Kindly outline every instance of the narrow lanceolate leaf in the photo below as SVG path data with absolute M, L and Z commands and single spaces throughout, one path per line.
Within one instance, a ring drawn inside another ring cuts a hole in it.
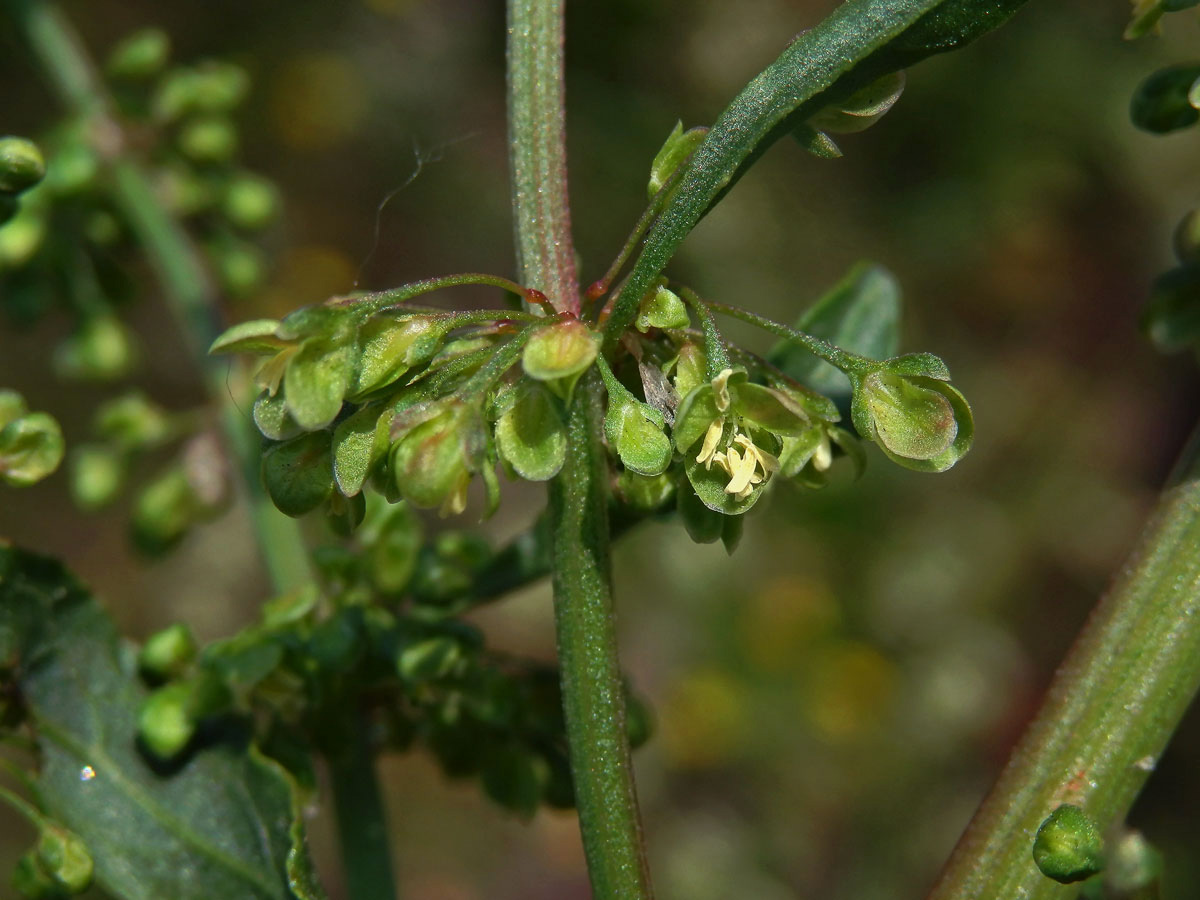
M 652 230 L 626 282 L 605 330 L 610 345 L 631 325 L 639 303 L 687 235 L 721 193 L 735 181 L 746 164 L 772 142 L 792 130 L 796 123 L 787 121 L 792 114 L 804 115 L 808 104 L 854 71 L 845 88 L 851 92 L 876 78 L 935 53 L 958 47 L 1006 21 L 1025 0 L 848 0 L 817 26 L 802 34 L 723 111 L 683 169 L 676 189 Z M 898 46 L 889 52 L 893 40 Z
M 294 786 L 281 767 L 259 755 L 244 739 L 230 737 L 198 750 L 174 772 L 156 772 L 147 764 L 135 741 L 138 710 L 146 694 L 136 675 L 136 655 L 122 644 L 111 621 L 83 587 L 57 563 L 4 545 L 0 547 L 0 669 L 10 670 L 32 718 L 42 763 L 37 785 L 48 814 L 80 837 L 94 858 L 96 882 L 110 895 L 121 900 L 208 900 L 219 897 L 253 900 L 319 900 L 323 895 L 308 864 Z

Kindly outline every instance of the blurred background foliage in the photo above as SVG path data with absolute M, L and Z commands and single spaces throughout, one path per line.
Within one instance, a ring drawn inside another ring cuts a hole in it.
M 888 465 L 876 452 L 861 483 L 842 479 L 820 494 L 779 490 L 751 516 L 739 551 L 691 544 L 680 527 L 653 523 L 625 538 L 615 554 L 624 665 L 656 711 L 656 736 L 636 757 L 652 861 L 663 897 L 858 900 L 921 896 L 992 778 L 1073 635 L 1134 539 L 1200 407 L 1192 360 L 1155 356 L 1136 328 L 1151 278 L 1170 263 L 1170 231 L 1200 191 L 1194 133 L 1153 138 L 1128 124 L 1129 95 L 1155 67 L 1200 56 L 1200 21 L 1176 15 L 1164 38 L 1130 45 L 1119 40 L 1129 12 L 1123 0 L 1034 0 L 1008 26 L 976 45 L 913 69 L 900 104 L 869 132 L 843 140 L 844 159 L 823 162 L 781 143 L 686 242 L 672 273 L 707 295 L 789 321 L 860 257 L 892 268 L 906 291 L 903 350 L 934 350 L 946 359 L 977 415 L 975 451 L 945 476 L 922 476 Z M 264 289 L 225 310 L 229 321 L 278 315 L 333 294 L 456 271 L 513 272 L 505 135 L 503 4 L 478 0 L 358 0 L 343 2 L 76 0 L 65 5 L 97 56 L 130 31 L 154 23 L 170 32 L 182 61 L 220 55 L 244 65 L 255 83 L 241 126 L 245 161 L 280 185 L 287 210 L 267 240 L 275 261 Z M 742 84 L 834 5 L 830 0 L 615 0 L 571 5 L 568 15 L 569 146 L 574 215 L 585 282 L 600 276 L 641 209 L 649 162 L 673 123 L 708 124 Z M 127 633 L 138 638 L 181 618 L 208 640 L 250 621 L 268 589 L 241 509 L 199 529 L 169 558 L 148 564 L 129 548 L 125 508 L 85 516 L 71 507 L 65 470 L 34 489 L 0 493 L 0 536 L 61 556 L 99 591 Z M 450 784 L 419 754 L 382 760 L 403 895 L 419 900 L 587 897 L 574 819 L 544 810 L 526 825 L 493 808 L 472 784 Z M 1191 717 L 1131 817 L 1167 854 L 1166 897 L 1185 897 L 1197 877 L 1200 722 Z M 86 439 L 90 412 L 111 389 L 55 381 L 46 358 L 69 324 L 53 316 L 26 330 L 0 329 L 0 381 L 61 420 L 69 445 Z M 142 362 L 129 381 L 171 409 L 202 404 L 205 393 L 150 279 L 129 320 L 143 337 Z M 0 132 L 37 135 L 55 119 L 55 106 L 5 26 L 0 23 Z M 494 645 L 551 659 L 554 646 L 549 586 L 540 585 L 476 615 Z M 540 488 L 516 483 L 488 531 L 498 541 L 524 527 L 542 501 Z M 334 897 L 338 882 L 328 810 L 313 810 L 312 840 Z M 0 809 L 0 870 L 7 871 L 31 838 L 24 824 Z M 314 541 L 332 540 L 314 521 Z M 730 326 L 732 338 L 762 339 Z

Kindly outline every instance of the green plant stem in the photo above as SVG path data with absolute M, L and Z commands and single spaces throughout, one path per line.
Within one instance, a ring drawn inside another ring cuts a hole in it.
M 601 439 L 603 411 L 599 379 L 594 369 L 576 389 L 569 411 L 567 457 L 561 473 L 550 484 L 553 578 L 558 646 L 567 733 L 577 806 L 593 894 L 597 900 L 635 900 L 653 897 L 644 851 L 626 727 L 624 693 L 618 657 L 610 582 L 609 529 L 607 510 L 607 463 Z
M 700 320 L 704 342 L 707 376 L 711 379 L 715 379 L 726 369 L 731 367 L 729 352 L 720 334 L 708 303 L 700 298 L 694 291 L 683 289 L 682 294 L 695 311 Z
M 484 273 L 459 273 L 424 279 L 395 288 L 340 299 L 331 304 L 336 306 L 363 307 L 373 312 L 404 304 L 412 298 L 443 289 L 460 286 L 487 286 L 499 288 L 516 295 L 529 302 L 536 302 L 536 298 L 530 297 L 531 291 L 509 279 Z
M 1190 444 L 1139 543 L 1106 596 L 1099 603 L 1050 685 L 1045 702 L 961 839 L 930 896 L 930 900 L 977 900 L 983 898 L 1062 900 L 1076 896 L 1079 887 L 1063 886 L 1043 876 L 1032 861 L 1031 850 L 1037 828 L 1050 812 L 1063 802 L 1081 806 L 1104 832 L 1121 823 L 1200 685 L 1200 432 Z
M 367 724 L 363 717 L 354 717 L 338 735 L 337 748 L 326 755 L 331 783 L 347 893 L 352 900 L 396 900 L 386 820 Z
M 278 590 L 289 590 L 311 580 L 310 561 L 297 525 L 272 507 L 262 491 L 257 462 L 260 452 L 250 423 L 230 397 L 224 374 L 226 366 L 207 358 L 207 350 L 219 332 L 218 299 L 205 265 L 180 223 L 162 206 L 140 166 L 127 155 L 127 142 L 121 126 L 112 115 L 109 98 L 81 41 L 57 6 L 45 0 L 0 0 L 0 8 L 7 10 L 25 38 L 48 81 L 70 113 L 80 118 L 106 166 L 114 199 L 141 244 L 163 288 L 165 298 L 197 367 L 203 372 L 208 390 L 221 412 L 221 422 L 229 444 L 244 473 L 252 519 L 268 571 Z
M 579 314 L 580 304 L 568 195 L 565 136 L 563 58 L 563 0 L 508 0 L 508 78 L 510 155 L 515 233 L 522 282 L 545 293 L 556 310 Z
M 602 388 L 595 368 L 576 387 L 568 408 L 568 449 L 563 469 L 549 484 L 549 523 L 558 649 L 566 725 L 576 802 L 593 895 L 598 900 L 641 900 L 652 897 L 625 723 L 625 706 L 612 605 L 607 466 L 602 434 Z M 509 0 L 508 86 L 516 238 L 522 282 L 543 291 L 560 310 L 578 314 L 580 299 L 576 277 L 567 192 L 563 97 L 563 3 L 559 0 Z

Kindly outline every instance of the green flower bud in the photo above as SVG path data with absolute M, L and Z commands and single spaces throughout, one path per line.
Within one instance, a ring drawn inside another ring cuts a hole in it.
M 1189 127 L 1200 120 L 1200 111 L 1190 102 L 1194 86 L 1200 78 L 1200 65 L 1189 64 L 1166 67 L 1147 77 L 1138 87 L 1131 101 L 1130 114 L 1134 125 L 1146 131 L 1162 134 Z
M 37 145 L 26 139 L 12 136 L 0 137 L 0 192 L 14 194 L 20 193 L 34 186 L 44 178 L 46 173 L 45 159 Z
M 947 382 L 936 377 L 896 374 L 885 367 L 855 381 L 851 409 L 854 426 L 864 438 L 876 442 L 888 457 L 902 466 L 919 471 L 940 472 L 952 467 L 970 448 L 973 438 L 973 419 L 965 398 Z
M 161 555 L 174 546 L 182 539 L 197 517 L 198 500 L 182 466 L 174 466 L 148 484 L 140 493 L 135 501 L 131 524 L 132 538 L 137 547 L 149 556 Z
M 58 900 L 62 895 L 60 887 L 41 866 L 36 851 L 29 851 L 20 857 L 14 869 L 11 881 L 12 886 L 17 893 L 28 900 Z
M 128 35 L 115 46 L 106 60 L 105 72 L 111 79 L 125 81 L 145 81 L 158 75 L 168 63 L 171 49 L 169 36 L 160 28 L 145 28 Z
M 244 70 L 234 64 L 218 61 L 211 61 L 194 68 L 180 67 L 169 72 L 160 84 L 152 103 L 155 117 L 161 121 L 175 121 L 190 113 L 227 113 L 239 105 L 248 92 L 249 80 Z
M 92 856 L 80 837 L 64 827 L 53 823 L 45 823 L 42 828 L 36 849 L 38 861 L 43 870 L 62 888 L 72 894 L 82 893 L 91 885 L 94 866 Z
M 58 197 L 78 197 L 91 190 L 95 184 L 100 172 L 100 163 L 95 152 L 82 137 L 77 137 L 55 151 L 52 156 L 46 179 L 46 188 Z
M 73 448 L 70 458 L 70 488 L 73 500 L 81 508 L 88 511 L 98 510 L 113 501 L 121 489 L 125 476 L 125 468 L 122 455 L 105 445 L 87 444 Z
M 655 476 L 665 472 L 671 461 L 673 453 L 671 441 L 664 432 L 665 422 L 663 415 L 648 405 L 638 401 L 629 394 L 618 394 L 610 392 L 610 399 L 604 425 L 606 439 L 626 469 L 645 476 Z
M 215 676 L 206 673 L 191 681 L 170 683 L 151 693 L 143 703 L 138 719 L 138 734 L 147 750 L 158 759 L 168 761 L 182 753 L 193 738 L 200 720 L 227 709 L 232 699 L 228 689 Z
M 122 378 L 136 366 L 138 355 L 133 336 L 115 316 L 102 314 L 88 318 L 76 333 L 66 339 L 55 349 L 52 362 L 56 373 L 64 379 L 91 380 L 112 380 Z
M 143 673 L 160 680 L 166 680 L 179 676 L 195 658 L 197 648 L 195 640 L 188 626 L 181 623 L 176 623 L 150 636 L 140 650 L 138 657 L 139 668 Z
M 1105 879 L 1115 895 L 1123 898 L 1158 897 L 1156 888 L 1162 876 L 1163 868 L 1163 857 L 1140 832 L 1128 831 L 1120 836 L 1112 848 L 1107 864 Z
M 16 215 L 0 227 L 0 272 L 9 269 L 20 269 L 28 263 L 41 247 L 46 236 L 46 223 L 44 215 L 25 204 L 24 208 L 19 209 Z
M 650 199 L 654 198 L 680 166 L 685 162 L 703 141 L 708 132 L 707 127 L 696 127 L 684 132 L 682 122 L 678 121 L 670 134 L 656 155 L 652 163 L 647 192 Z
M 463 402 L 451 400 L 420 412 L 429 416 L 401 433 L 391 449 L 390 466 L 395 485 L 402 497 L 420 508 L 439 507 L 442 515 L 461 513 L 466 506 L 467 490 L 472 474 L 479 470 L 486 440 L 479 411 Z
M 402 648 L 398 653 L 396 659 L 397 671 L 404 680 L 410 683 L 416 683 L 441 679 L 455 672 L 465 660 L 463 649 L 457 640 L 446 636 L 438 636 L 419 641 Z
M 222 201 L 222 212 L 231 224 L 244 230 L 257 231 L 267 227 L 277 217 L 280 206 L 280 198 L 278 190 L 270 180 L 257 175 L 243 173 L 234 177 L 226 187 Z
M 1098 827 L 1079 806 L 1061 805 L 1047 817 L 1039 828 L 1032 849 L 1033 859 L 1042 873 L 1053 880 L 1066 884 L 1085 880 L 1103 869 L 1103 839 Z
M 223 165 L 231 162 L 237 153 L 239 141 L 236 128 L 230 120 L 222 116 L 207 116 L 190 120 L 181 128 L 177 139 L 179 149 L 183 155 L 193 162 L 202 165 Z
M 270 447 L 263 455 L 262 470 L 264 485 L 272 501 L 279 510 L 292 517 L 303 515 L 324 503 L 334 489 L 331 452 L 331 435 L 325 431 L 315 431 Z
M 29 486 L 45 478 L 55 471 L 61 462 L 65 451 L 65 444 L 59 424 L 48 414 L 39 412 L 23 415 L 9 422 L 0 429 L 0 480 L 9 485 L 21 487 Z
M 244 299 L 254 294 L 262 285 L 266 277 L 267 266 L 264 254 L 257 246 L 241 241 L 231 241 L 209 249 L 215 263 L 218 279 L 223 290 L 235 299 Z
M 11 389 L 0 389 L 0 429 L 28 412 L 26 402 L 21 394 Z
M 1157 278 L 1152 287 L 1150 300 L 1141 317 L 1142 329 L 1161 352 L 1172 353 L 1200 345 L 1200 264 L 1187 264 L 1168 271 Z
M 690 322 L 685 304 L 679 296 L 661 285 L 645 295 L 640 305 L 634 326 L 643 334 L 652 328 L 669 329 L 687 328 Z
M 500 455 L 523 478 L 533 481 L 546 481 L 558 474 L 566 458 L 567 434 L 559 403 L 546 387 L 538 382 L 523 380 L 517 390 L 518 396 L 513 407 L 499 418 L 495 426 L 496 445 Z
M 95 430 L 101 436 L 127 451 L 151 448 L 169 439 L 174 431 L 167 411 L 151 401 L 139 391 L 133 391 L 106 402 L 100 406 L 95 415 Z
M 568 397 L 579 377 L 594 363 L 598 350 L 599 336 L 577 319 L 567 317 L 536 331 L 527 343 L 523 351 L 523 368 L 529 376 L 538 380 L 549 382 L 560 396 Z

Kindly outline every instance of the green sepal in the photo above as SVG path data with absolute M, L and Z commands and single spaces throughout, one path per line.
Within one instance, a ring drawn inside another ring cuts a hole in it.
M 673 384 L 677 396 L 682 399 L 698 386 L 710 380 L 707 376 L 707 360 L 702 345 L 689 340 L 680 347 L 677 355 L 669 368 L 673 367 L 674 373 Z
M 36 412 L 20 416 L 0 428 L 0 480 L 12 486 L 23 487 L 32 485 L 53 473 L 61 463 L 65 450 L 65 443 L 59 424 L 48 413 Z
M 286 441 L 304 432 L 290 415 L 285 395 L 281 393 L 271 394 L 265 390 L 255 401 L 252 413 L 255 424 L 263 436 L 274 441 Z
M 712 423 L 720 417 L 714 390 L 710 382 L 703 382 L 695 387 L 684 397 L 677 408 L 672 434 L 675 447 L 681 454 L 687 456 L 689 450 L 703 438 Z
M 1161 352 L 1173 353 L 1200 345 L 1200 264 L 1190 264 L 1177 267 L 1159 276 L 1153 285 L 1149 302 L 1141 316 L 1141 328 Z
M 726 517 L 705 505 L 686 483 L 680 485 L 677 491 L 677 511 L 689 536 L 694 542 L 702 544 L 714 543 L 722 537 Z
M 1163 134 L 1189 127 L 1200 120 L 1200 111 L 1189 101 L 1193 86 L 1200 77 L 1200 63 L 1166 67 L 1148 76 L 1135 90 L 1130 107 L 1130 116 L 1134 125 L 1149 132 Z
M 531 481 L 545 481 L 557 475 L 565 461 L 567 445 L 567 432 L 559 402 L 543 384 L 525 379 L 517 389 L 517 396 L 511 409 L 500 416 L 495 425 L 496 447 L 500 455 L 521 477 Z
M 62 892 L 60 887 L 43 869 L 34 850 L 31 850 L 21 856 L 15 866 L 9 882 L 18 895 L 27 900 L 62 900 Z
M 81 894 L 91 885 L 94 871 L 94 861 L 86 845 L 78 835 L 61 825 L 47 821 L 41 827 L 36 848 L 37 860 L 41 867 L 59 887 L 71 894 Z
M 714 462 L 710 467 L 698 462 L 689 456 L 685 461 L 685 474 L 699 500 L 710 509 L 725 516 L 733 516 L 742 515 L 756 504 L 770 480 L 766 479 L 752 488 L 749 494 L 740 499 L 725 490 L 730 481 L 730 476 Z M 754 443 L 767 443 L 767 436 L 759 436 Z M 778 441 L 775 440 L 773 449 L 778 452 Z
M 782 436 L 793 436 L 801 434 L 811 426 L 810 419 L 802 408 L 783 392 L 755 383 L 730 383 L 732 408 L 741 418 L 774 434 Z
M 371 579 L 377 590 L 388 596 L 399 596 L 409 584 L 415 572 L 422 541 L 422 531 L 420 521 L 406 504 L 400 503 L 393 506 L 380 524 L 374 538 L 369 544 L 368 566 Z
M 794 127 L 790 133 L 794 140 L 806 151 L 820 159 L 832 160 L 840 158 L 844 155 L 837 143 L 826 133 L 815 129 L 806 123 L 802 122 Z
M 326 502 L 326 521 L 332 531 L 337 535 L 343 537 L 350 537 L 364 520 L 366 512 L 366 503 L 364 495 L 360 492 L 348 497 L 337 491 L 332 491 Z
M 525 372 L 532 378 L 550 383 L 551 387 L 564 398 L 568 398 L 578 378 L 594 363 L 599 348 L 599 336 L 576 318 L 568 318 L 540 328 L 530 337 L 522 351 L 522 364 Z
M 969 406 L 962 394 L 946 382 L 933 378 L 918 376 L 905 377 L 882 371 L 876 371 L 864 377 L 855 386 L 851 409 L 853 421 L 861 436 L 877 443 L 886 455 L 901 466 L 918 471 L 941 472 L 953 466 L 970 448 L 973 438 L 973 420 Z
M 35 185 L 45 177 L 46 167 L 44 156 L 38 146 L 28 139 L 12 136 L 0 137 L 0 193 L 16 194 L 27 190 Z
M 333 434 L 333 470 L 338 489 L 346 498 L 358 495 L 370 472 L 385 460 L 390 446 L 390 429 L 395 413 L 389 405 L 371 404 L 363 407 L 338 425 Z
M 684 131 L 681 121 L 677 121 L 676 125 L 656 155 L 652 163 L 647 191 L 649 199 L 653 199 L 665 185 L 676 171 L 703 141 L 708 132 L 707 127 L 697 127 Z
M 352 340 L 317 337 L 307 339 L 287 364 L 283 381 L 284 392 L 289 413 L 298 425 L 308 431 L 324 428 L 336 418 L 354 373 L 355 349 Z
M 653 476 L 645 476 L 627 468 L 618 474 L 616 481 L 616 493 L 621 500 L 635 510 L 650 513 L 664 509 L 674 498 L 677 478 L 674 473 L 666 472 Z
M 446 334 L 446 326 L 431 317 L 412 315 L 398 319 L 393 316 L 380 315 L 372 318 L 359 331 L 359 359 L 349 393 L 350 399 L 357 399 L 367 393 L 395 382 L 410 369 L 431 360 L 439 349 Z
M 660 285 L 642 299 L 635 323 L 637 330 L 644 333 L 652 328 L 667 329 L 679 329 L 688 328 L 690 321 L 686 306 L 681 298 L 664 286 Z
M 203 649 L 199 662 L 200 674 L 194 681 L 202 686 L 207 678 L 219 687 L 211 687 L 208 696 L 212 705 L 204 708 L 203 716 L 222 711 L 235 703 L 244 705 L 253 690 L 276 671 L 283 659 L 284 653 L 280 641 L 264 629 L 249 628 L 229 638 L 213 642 Z
M 629 394 L 611 394 L 604 424 L 605 437 L 625 468 L 643 476 L 655 476 L 665 472 L 671 461 L 673 455 L 671 439 L 664 433 L 665 422 L 662 414 L 647 404 L 638 401 Z
M 949 369 L 941 358 L 933 354 L 927 353 L 913 353 L 890 358 L 884 361 L 883 368 L 888 373 L 905 377 L 918 376 L 944 381 L 950 381 Z
M 218 337 L 209 348 L 209 354 L 245 353 L 264 354 L 273 354 L 293 343 L 282 338 L 277 334 L 281 323 L 275 319 L 258 319 L 243 322 L 229 328 Z
M 837 134 L 848 134 L 860 132 L 871 126 L 893 107 L 902 94 L 905 84 L 905 76 L 902 69 L 882 76 L 831 107 L 825 108 L 809 119 L 809 125 L 820 132 L 825 131 Z
M 745 518 L 738 515 L 722 516 L 721 541 L 728 555 L 732 555 L 741 541 L 744 529 Z
M 1047 877 L 1064 884 L 1082 881 L 1104 869 L 1103 837 L 1097 824 L 1078 806 L 1065 804 L 1059 806 L 1043 821 L 1036 834 L 1032 849 L 1033 858 L 1040 871 Z
M 816 471 L 823 471 L 828 468 L 832 460 L 832 452 L 828 433 L 823 425 L 812 425 L 800 434 L 784 438 L 779 460 L 780 465 L 779 476 L 786 479 L 794 478 L 811 463 Z
M 272 446 L 264 452 L 262 463 L 263 483 L 272 501 L 281 512 L 294 517 L 302 515 L 321 505 L 334 488 L 330 436 L 328 432 L 320 431 L 306 434 Z

